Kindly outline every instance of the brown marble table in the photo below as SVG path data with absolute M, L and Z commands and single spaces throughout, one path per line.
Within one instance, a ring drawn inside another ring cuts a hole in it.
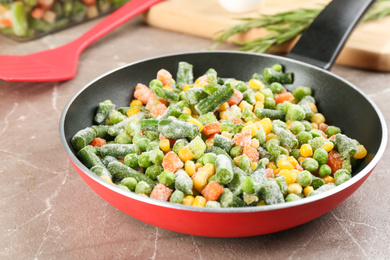
M 147 26 L 138 18 L 114 31 L 85 50 L 80 58 L 78 73 L 74 79 L 65 82 L 29 83 L 0 81 L 0 224 L 0 259 L 256 259 L 390 259 L 390 209 L 389 202 L 390 172 L 389 147 L 369 179 L 349 198 L 334 210 L 306 224 L 277 233 L 254 237 L 227 239 L 198 237 L 171 232 L 141 222 L 121 212 L 96 195 L 84 182 L 70 164 L 59 140 L 59 118 L 64 107 L 71 97 L 86 84 L 103 73 L 122 65 L 142 59 L 164 54 L 208 49 L 211 44 L 210 40 L 164 31 Z M 390 74 L 336 66 L 331 71 L 353 83 L 369 95 L 380 108 L 390 126 Z M 98 21 L 92 21 L 28 43 L 18 43 L 0 36 L 0 54 L 24 54 L 60 45 L 76 37 Z M 228 49 L 232 46 L 221 46 Z

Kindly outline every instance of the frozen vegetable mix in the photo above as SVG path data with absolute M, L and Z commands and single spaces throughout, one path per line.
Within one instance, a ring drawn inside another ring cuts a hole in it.
M 257 73 L 247 81 L 219 76 L 217 71 L 212 68 L 200 75 L 193 75 L 193 65 L 183 61 L 179 63 L 176 77 L 170 72 L 162 68 L 150 82 L 140 82 L 135 88 L 133 100 L 121 107 L 107 99 L 97 104 L 95 117 L 91 119 L 95 124 L 75 132 L 71 142 L 81 162 L 100 178 L 124 190 L 171 203 L 202 207 L 220 208 L 229 207 L 253 207 L 292 202 L 325 192 L 350 180 L 353 175 L 352 169 L 356 161 L 365 157 L 367 153 L 364 145 L 344 134 L 339 127 L 327 124 L 325 116 L 318 111 L 312 89 L 307 86 L 300 86 L 289 92 L 285 86 L 292 83 L 293 76 L 292 72 L 284 72 L 281 65 L 275 66 L 281 69 L 264 68 L 263 73 Z

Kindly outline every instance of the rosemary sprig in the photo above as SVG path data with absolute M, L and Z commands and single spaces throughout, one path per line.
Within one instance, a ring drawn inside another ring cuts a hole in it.
M 219 31 L 214 39 L 216 43 L 226 42 L 231 36 L 248 31 L 254 28 L 263 28 L 271 33 L 266 36 L 250 41 L 240 42 L 234 41 L 235 44 L 242 46 L 239 50 L 244 51 L 262 53 L 272 51 L 284 43 L 289 41 L 299 35 L 305 30 L 324 8 L 324 7 L 314 9 L 299 9 L 291 11 L 278 13 L 274 15 L 259 14 L 259 17 L 236 18 L 243 23 L 231 26 L 223 30 Z M 390 0 L 378 0 L 367 13 L 362 20 L 363 22 L 380 19 L 386 16 L 390 15 Z

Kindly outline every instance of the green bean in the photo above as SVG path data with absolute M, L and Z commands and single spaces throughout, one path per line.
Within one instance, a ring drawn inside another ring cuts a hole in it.
M 284 199 L 283 195 L 278 184 L 275 180 L 271 179 L 270 179 L 262 186 L 261 187 L 261 193 L 266 205 L 269 205 L 281 203 L 285 202 Z
M 250 158 L 246 155 L 244 154 L 239 156 L 235 159 L 240 169 L 241 169 L 248 174 L 250 174 L 252 171 L 252 162 Z
M 256 102 L 255 96 L 255 92 L 251 89 L 246 90 L 243 94 L 243 100 L 247 102 L 252 105 L 254 105 Z
M 221 208 L 221 204 L 217 201 L 207 201 L 205 207 L 208 208 Z
M 73 146 L 76 150 L 80 150 L 86 146 L 93 141 L 96 136 L 96 133 L 94 129 L 90 127 L 87 127 L 82 130 L 79 131 L 72 137 L 71 142 Z
M 299 101 L 302 100 L 303 97 L 307 96 L 311 96 L 312 94 L 312 89 L 310 87 L 300 86 L 296 88 L 292 91 L 292 93 L 295 99 Z
M 28 31 L 28 26 L 27 15 L 25 11 L 24 1 L 16 1 L 11 3 L 11 9 L 13 20 L 12 25 L 14 34 L 17 36 L 26 36 Z
M 206 145 L 200 136 L 196 136 L 188 145 L 188 146 L 191 152 L 194 156 L 194 159 L 197 159 L 201 157 L 204 153 L 207 147 L 206 146 Z
M 338 148 L 340 154 L 342 158 L 347 159 L 349 159 L 354 156 L 357 150 L 357 148 L 356 141 L 350 138 L 343 134 L 339 134 L 341 133 L 337 134 L 336 135 L 336 144 Z
M 196 88 L 191 88 L 185 91 L 185 96 L 188 103 L 194 105 L 199 103 L 199 101 L 200 101 L 207 97 L 209 95 L 205 92 L 204 88 L 198 87 Z
M 337 186 L 333 183 L 328 183 L 324 185 L 323 185 L 319 188 L 311 192 L 307 195 L 307 197 L 311 197 L 312 196 L 317 195 L 326 191 L 328 191 L 336 187 Z
M 286 115 L 283 111 L 271 109 L 260 108 L 256 108 L 255 110 L 255 114 L 258 118 L 262 119 L 263 118 L 269 118 L 275 120 L 275 119 L 284 120 Z
M 222 104 L 226 102 L 233 96 L 234 92 L 234 90 L 231 85 L 222 85 L 218 90 L 201 101 L 195 106 L 195 108 L 201 115 L 204 114 L 211 112 L 215 112 Z
M 94 129 L 96 133 L 96 137 L 102 138 L 105 139 L 109 139 L 108 130 L 111 126 L 109 125 L 94 125 L 90 127 Z
M 182 89 L 186 85 L 193 84 L 194 77 L 193 76 L 193 65 L 190 64 L 186 62 L 181 61 L 178 65 L 178 68 L 176 81 L 179 88 Z
M 218 121 L 215 115 L 213 114 L 215 113 L 210 112 L 199 116 L 198 119 L 198 121 L 202 123 L 204 125 L 206 125 L 211 123 L 216 122 Z
M 218 201 L 220 204 L 222 208 L 233 207 L 240 207 L 244 205 L 244 202 L 238 197 L 234 195 L 232 191 L 231 191 L 227 188 L 225 188 L 223 193 L 222 193 L 218 199 Z
M 224 155 L 217 155 L 215 162 L 216 174 L 217 177 L 220 182 L 224 184 L 227 184 L 232 181 L 233 177 L 233 171 L 231 163 L 228 157 Z
M 93 172 L 98 176 L 100 177 L 105 176 L 107 176 L 112 182 L 112 177 L 111 173 L 107 170 L 107 168 L 100 164 L 97 164 L 92 167 L 89 169 Z
M 107 168 L 113 176 L 114 181 L 120 181 L 125 178 L 128 177 L 132 177 L 136 179 L 139 182 L 143 181 L 150 185 L 153 188 L 155 186 L 155 182 L 147 176 L 129 167 L 118 161 L 113 161 L 108 164 Z
M 108 156 L 112 156 L 116 158 L 123 158 L 128 154 L 135 153 L 139 155 L 140 151 L 137 145 L 133 144 L 107 144 L 100 147 L 99 152 L 102 158 L 103 157 Z
M 178 120 L 169 119 L 159 120 L 158 131 L 162 133 L 164 137 L 172 139 L 190 138 L 193 139 L 198 135 L 200 134 L 200 130 L 199 126 L 189 123 Z
M 103 124 L 115 107 L 115 106 L 110 100 L 106 100 L 106 101 L 99 103 L 96 114 L 94 120 L 95 123 L 98 124 Z
M 287 188 L 288 188 L 285 176 L 279 176 L 273 179 L 276 181 L 279 186 L 280 190 L 283 195 L 286 195 L 287 193 Z
M 215 164 L 215 159 L 216 161 L 217 155 L 214 153 L 207 153 L 202 156 L 203 160 L 203 165 L 207 165 L 205 164 L 209 163 Z
M 269 83 L 276 82 L 278 82 L 282 84 L 292 84 L 293 82 L 293 74 L 291 73 L 284 73 L 280 71 L 273 70 L 272 68 L 266 68 L 265 70 L 264 68 L 263 75 L 262 73 L 264 80 L 265 80 Z
M 243 150 L 243 147 L 239 146 L 234 146 L 236 147 L 231 148 L 230 153 L 231 157 L 234 158 L 242 154 Z
M 291 149 L 295 148 L 299 145 L 299 141 L 294 137 L 295 136 L 283 128 L 278 126 L 276 126 L 274 131 L 281 143 L 285 146 L 291 150 Z
M 219 147 L 223 149 L 227 152 L 229 152 L 232 148 L 234 145 L 234 141 L 232 139 L 228 139 L 228 138 L 222 135 L 217 134 L 214 136 L 214 140 L 213 145 Z
M 231 192 L 232 190 L 233 195 L 238 196 L 242 193 L 242 187 L 241 189 L 242 182 L 246 176 L 246 173 L 242 171 L 239 167 L 233 167 L 233 178 L 230 183 L 227 184 L 227 188 L 228 187 Z M 217 175 L 212 175 L 215 176 Z
M 270 154 L 275 158 L 277 158 L 280 154 L 280 141 L 277 139 L 272 139 L 268 141 L 267 141 L 265 145 L 265 147 Z
M 142 132 L 143 131 L 149 130 L 154 131 L 158 131 L 158 126 L 159 120 L 153 119 L 143 119 L 139 121 Z
M 278 82 L 274 82 L 270 84 L 270 89 L 271 89 L 273 93 L 279 94 L 283 92 L 284 88 L 283 85 Z
M 193 182 L 190 176 L 183 170 L 180 170 L 176 172 L 175 183 L 175 189 L 178 190 L 182 191 L 185 195 L 193 195 Z
M 82 163 L 89 169 L 96 165 L 102 165 L 103 167 L 103 164 L 101 160 L 96 154 L 96 149 L 93 147 L 89 145 L 88 145 L 84 147 L 77 153 L 77 156 Z
M 220 121 L 220 124 L 221 132 L 225 131 L 228 132 L 232 132 L 234 128 L 234 126 L 235 126 L 233 122 L 229 120 L 224 120 Z

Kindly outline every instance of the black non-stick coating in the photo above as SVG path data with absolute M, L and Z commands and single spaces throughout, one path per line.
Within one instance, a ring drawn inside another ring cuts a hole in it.
M 373 103 L 359 90 L 351 84 L 328 72 L 310 65 L 288 59 L 270 55 L 260 55 L 237 52 L 197 52 L 172 55 L 141 61 L 110 72 L 88 85 L 70 102 L 69 107 L 63 116 L 64 139 L 75 154 L 70 142 L 73 135 L 79 130 L 92 125 L 98 103 L 108 99 L 115 103 L 117 107 L 128 106 L 131 100 L 135 86 L 139 83 L 149 84 L 152 79 L 156 78 L 157 71 L 163 68 L 169 71 L 175 76 L 179 61 L 185 61 L 194 65 L 194 77 L 202 76 L 209 68 L 214 68 L 220 77 L 233 77 L 247 82 L 254 73 L 261 73 L 263 69 L 278 63 L 283 65 L 286 71 L 294 73 L 294 84 L 285 86 L 291 91 L 298 86 L 310 86 L 313 90 L 319 111 L 324 114 L 328 124 L 339 126 L 345 134 L 365 145 L 370 155 L 356 166 L 354 173 L 359 172 L 371 161 L 381 144 L 384 133 L 382 116 Z

